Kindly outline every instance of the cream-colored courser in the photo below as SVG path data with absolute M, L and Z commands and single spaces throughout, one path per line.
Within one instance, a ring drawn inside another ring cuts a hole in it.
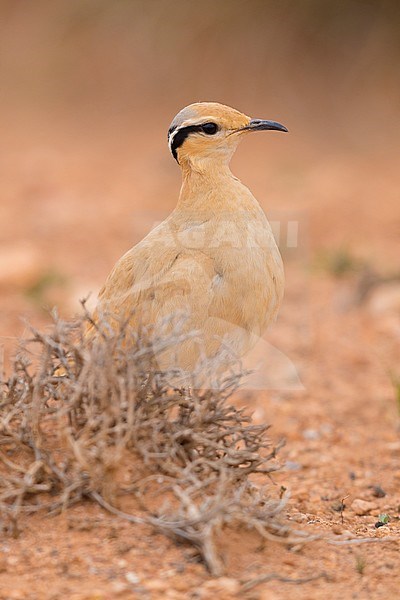
M 226 352 L 241 357 L 253 346 L 276 315 L 283 295 L 284 277 L 282 261 L 266 216 L 250 191 L 230 172 L 229 163 L 240 140 L 250 132 L 265 130 L 288 131 L 285 127 L 276 122 L 250 118 L 235 109 L 217 103 L 203 102 L 190 105 L 179 112 L 172 122 L 168 135 L 170 150 L 181 168 L 183 182 L 177 206 L 169 217 L 118 260 L 100 293 L 94 319 L 103 313 L 130 315 L 130 324 L 136 328 L 141 324 L 165 328 L 170 314 L 185 314 L 183 330 L 197 332 L 194 338 L 187 339 L 171 352 L 163 355 L 162 366 L 177 366 L 189 372 L 195 370 L 200 357 L 214 358 Z

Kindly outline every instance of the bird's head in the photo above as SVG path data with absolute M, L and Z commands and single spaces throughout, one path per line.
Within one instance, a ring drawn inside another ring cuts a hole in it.
M 233 108 L 215 102 L 198 102 L 190 105 L 181 110 L 174 118 L 168 132 L 169 146 L 172 154 L 180 165 L 188 164 L 192 167 L 204 165 L 208 160 L 228 164 L 241 138 L 249 132 L 269 130 L 288 131 L 283 125 L 274 121 L 253 119 Z

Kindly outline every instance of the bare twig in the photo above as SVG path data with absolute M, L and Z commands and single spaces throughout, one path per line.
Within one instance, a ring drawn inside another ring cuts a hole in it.
M 195 544 L 212 574 L 219 575 L 224 571 L 215 540 L 223 528 L 243 524 L 269 539 L 283 539 L 287 544 L 306 540 L 298 531 L 293 537 L 279 519 L 286 497 L 278 497 L 268 480 L 268 475 L 278 468 L 275 458 L 279 445 L 273 449 L 267 437 L 268 425 L 255 425 L 243 409 L 237 409 L 228 402 L 230 395 L 240 384 L 242 373 L 240 363 L 234 362 L 224 374 L 220 369 L 220 364 L 204 357 L 200 367 L 217 385 L 213 390 L 187 385 L 183 389 L 174 383 L 184 378 L 179 369 L 162 370 L 156 361 L 158 354 L 196 337 L 198 332 L 184 332 L 183 317 L 168 319 L 158 331 L 147 329 L 131 330 L 128 316 L 101 315 L 94 321 L 83 304 L 84 317 L 73 323 L 65 323 L 54 314 L 54 329 L 48 333 L 32 330 L 32 336 L 17 354 L 8 379 L 1 381 L 0 412 L 0 509 L 5 529 L 17 532 L 18 516 L 42 509 L 52 514 L 88 497 L 113 514 L 137 525 L 150 525 L 165 534 Z M 115 507 L 116 496 L 133 490 L 145 510 L 150 486 L 153 493 L 168 500 L 155 514 L 129 515 Z M 262 486 L 257 486 L 249 480 L 253 473 L 264 479 Z M 123 487 L 118 474 L 125 470 Z M 199 381 L 198 373 L 193 373 L 193 381 Z M 130 475 L 133 463 L 136 470 Z
M 358 545 L 370 543 L 376 543 L 399 542 L 399 538 L 392 536 L 386 536 L 388 537 L 376 538 L 354 538 L 343 540 L 339 540 L 327 539 L 327 543 L 338 546 L 351 545 Z
M 277 580 L 284 583 L 295 584 L 293 585 L 303 584 L 320 579 L 324 579 L 329 580 L 328 573 L 322 572 L 319 574 L 302 578 L 292 578 L 283 576 L 276 573 L 268 573 L 255 578 L 250 580 L 243 583 L 240 589 L 239 595 L 242 593 L 247 592 L 257 586 L 272 580 Z

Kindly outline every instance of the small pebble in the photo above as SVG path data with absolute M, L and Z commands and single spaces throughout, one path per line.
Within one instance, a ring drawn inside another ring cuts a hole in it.
M 331 509 L 335 511 L 336 512 L 342 512 L 345 510 L 346 506 L 341 500 L 340 500 L 333 502 L 331 505 Z
M 140 579 L 136 573 L 132 571 L 128 571 L 130 572 L 125 573 L 125 577 L 128 582 L 132 584 L 138 584 L 140 581 Z
M 338 526 L 337 524 L 332 526 L 332 532 L 336 535 L 341 535 L 343 533 L 343 529 L 339 524 Z
M 302 432 L 302 434 L 303 438 L 311 441 L 320 439 L 321 437 L 320 433 L 316 430 L 312 429 L 307 429 Z
M 283 470 L 294 471 L 300 470 L 302 469 L 302 465 L 299 463 L 292 461 L 286 461 L 284 465 L 283 466 Z
M 356 515 L 361 516 L 366 515 L 370 513 L 370 511 L 377 509 L 377 505 L 375 503 L 367 501 L 360 499 L 356 499 L 352 502 L 351 507 L 353 511 L 354 511 Z
M 373 485 L 372 488 L 372 493 L 374 497 L 378 498 L 382 498 L 386 496 L 386 492 L 384 491 L 380 485 Z

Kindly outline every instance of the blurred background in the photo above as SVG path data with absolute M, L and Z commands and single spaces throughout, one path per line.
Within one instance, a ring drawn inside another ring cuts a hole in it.
M 281 347 L 299 330 L 305 340 L 314 311 L 313 296 L 325 297 L 317 285 L 328 278 L 334 282 L 324 295 L 337 298 L 340 310 L 354 299 L 342 300 L 342 282 L 351 273 L 361 277 L 351 289 L 362 296 L 365 272 L 393 283 L 399 270 L 400 203 L 399 194 L 400 93 L 400 3 L 382 0 L 228 0 L 40 0 L 30 3 L 17 0 L 0 1 L 0 173 L 1 181 L 0 232 L 0 336 L 11 341 L 24 333 L 23 315 L 37 325 L 49 322 L 48 309 L 56 305 L 66 318 L 79 311 L 79 299 L 92 292 L 92 300 L 117 258 L 173 209 L 180 189 L 180 170 L 168 151 L 166 133 L 173 117 L 184 105 L 201 100 L 219 101 L 235 107 L 254 117 L 278 120 L 288 127 L 291 135 L 258 135 L 245 140 L 234 157 L 232 169 L 252 190 L 272 220 L 286 228 L 288 222 L 298 222 L 298 241 L 288 249 L 285 233 L 280 241 L 288 272 L 287 299 L 275 333 Z

